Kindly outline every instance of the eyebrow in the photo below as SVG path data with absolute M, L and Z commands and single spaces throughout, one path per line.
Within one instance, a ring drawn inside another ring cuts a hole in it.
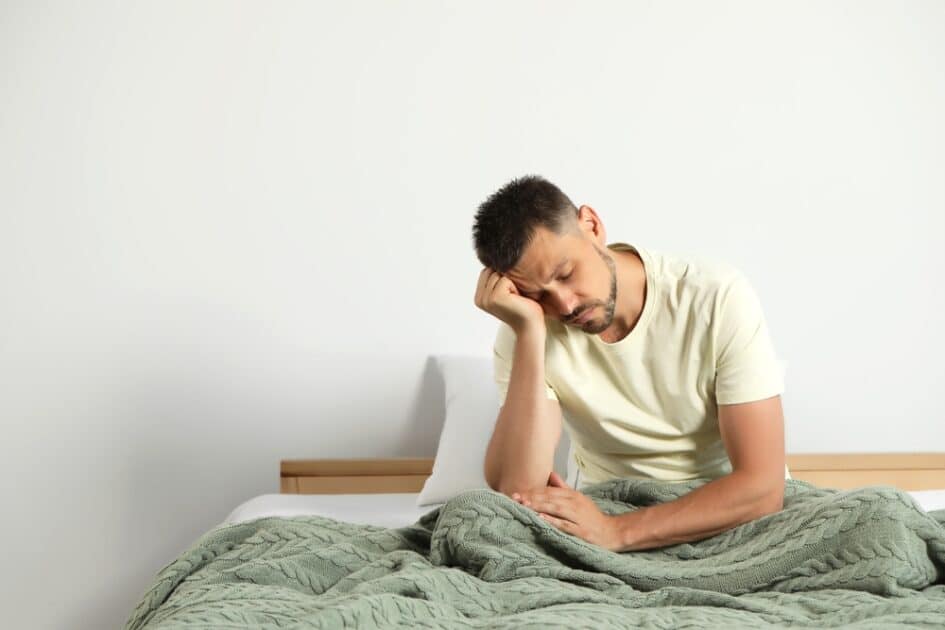
M 547 282 L 551 282 L 551 281 L 555 276 L 560 268 L 565 265 L 569 260 L 565 257 L 556 266 Z M 527 291 L 524 293 L 535 293 L 535 291 Z
M 567 260 L 567 258 L 563 258 L 558 264 L 553 271 L 550 278 L 549 278 L 547 282 L 550 282 L 554 277 L 557 273 L 560 268 L 566 264 Z

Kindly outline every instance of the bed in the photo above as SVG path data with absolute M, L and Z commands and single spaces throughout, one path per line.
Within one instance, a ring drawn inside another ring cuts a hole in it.
M 416 504 L 435 462 L 425 458 L 290 460 L 281 462 L 280 493 L 260 495 L 240 504 L 187 552 L 163 568 L 129 619 L 126 628 L 268 627 L 666 627 L 853 627 L 858 628 L 945 627 L 945 453 L 789 455 L 784 511 L 695 543 L 621 554 L 599 549 L 529 517 L 524 507 L 491 490 L 472 489 L 440 503 Z M 668 484 L 651 480 L 614 480 L 585 489 L 610 513 L 681 496 L 700 482 Z
M 374 627 L 447 628 L 594 628 L 945 627 L 945 453 L 788 454 L 783 509 L 701 540 L 623 553 L 613 552 L 556 529 L 530 509 L 487 487 L 481 469 L 499 406 L 491 357 L 438 355 L 436 359 L 443 382 L 443 420 L 435 458 L 284 460 L 279 471 L 280 493 L 250 497 L 160 571 L 129 616 L 127 630 L 181 628 L 351 628 Z M 589 486 L 580 482 L 568 430 L 564 431 L 554 456 L 555 470 L 606 514 L 616 515 L 679 498 L 709 479 L 668 482 L 649 479 L 614 479 Z

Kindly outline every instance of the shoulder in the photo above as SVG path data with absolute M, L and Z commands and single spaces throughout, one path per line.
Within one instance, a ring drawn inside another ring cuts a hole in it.
M 745 275 L 737 266 L 723 258 L 689 254 L 654 252 L 650 255 L 657 261 L 662 272 L 661 279 L 670 292 L 681 297 L 686 296 L 694 304 L 710 307 L 717 306 L 731 291 L 741 289 L 748 281 Z

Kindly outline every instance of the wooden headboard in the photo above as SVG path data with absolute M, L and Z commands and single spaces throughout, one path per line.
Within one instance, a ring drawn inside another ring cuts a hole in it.
M 945 489 L 945 452 L 923 453 L 787 454 L 787 464 L 791 477 L 829 488 L 846 489 L 871 485 L 891 485 L 904 490 Z M 320 459 L 282 460 L 280 473 L 282 493 L 308 494 L 405 493 L 419 492 L 428 476 L 432 473 L 433 458 L 382 458 L 378 459 Z
M 331 459 L 285 460 L 281 461 L 280 484 L 281 493 L 310 494 L 404 493 L 419 493 L 426 479 L 432 474 L 433 458 L 385 458 L 381 459 Z
M 809 482 L 822 487 L 845 489 L 873 485 L 891 485 L 907 491 L 920 490 L 945 489 L 945 452 L 927 452 L 923 453 L 885 453 L 801 454 L 787 455 L 787 464 L 791 477 Z

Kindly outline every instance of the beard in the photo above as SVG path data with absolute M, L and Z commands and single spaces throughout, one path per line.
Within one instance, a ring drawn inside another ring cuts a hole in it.
M 610 293 L 606 301 L 597 301 L 582 308 L 578 317 L 589 309 L 598 306 L 602 306 L 604 311 L 603 315 L 600 319 L 592 318 L 580 326 L 583 331 L 592 334 L 598 334 L 609 328 L 612 323 L 614 316 L 616 304 L 617 289 L 616 272 L 615 264 L 612 257 L 594 244 L 595 249 L 607 266 L 610 274 Z M 575 318 L 568 318 L 572 320 Z

